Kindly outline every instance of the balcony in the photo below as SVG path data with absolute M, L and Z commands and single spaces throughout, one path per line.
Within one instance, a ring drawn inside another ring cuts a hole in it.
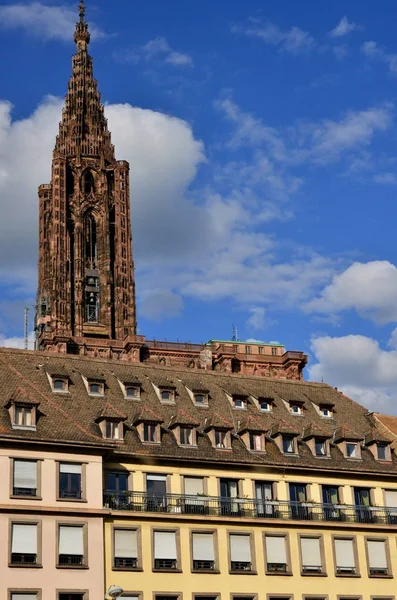
M 314 503 L 310 502 L 266 501 L 247 498 L 237 498 L 233 499 L 217 497 L 168 494 L 155 496 L 142 492 L 117 492 L 105 491 L 103 499 L 104 507 L 111 510 L 119 510 L 135 512 L 161 513 L 216 517 L 259 519 L 308 521 L 317 522 L 334 522 L 393 525 L 397 525 L 397 508 L 383 507 L 369 507 L 350 505 Z

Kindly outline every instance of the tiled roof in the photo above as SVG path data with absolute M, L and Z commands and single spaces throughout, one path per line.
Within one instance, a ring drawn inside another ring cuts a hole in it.
M 160 458 L 166 459 L 236 464 L 248 464 L 265 466 L 298 467 L 352 471 L 356 470 L 397 474 L 397 460 L 395 455 L 390 463 L 376 461 L 369 448 L 363 447 L 361 462 L 347 460 L 337 445 L 331 441 L 336 431 L 345 426 L 359 439 L 364 439 L 375 424 L 367 410 L 326 384 L 235 375 L 214 371 L 195 373 L 181 367 L 170 367 L 68 355 L 8 349 L 1 348 L 0 354 L 0 439 L 56 442 L 110 449 L 119 456 L 127 454 L 153 459 Z M 237 435 L 245 421 L 258 423 L 266 432 L 283 431 L 298 434 L 298 456 L 286 456 L 281 453 L 271 435 L 267 434 L 266 452 L 258 456 L 247 449 Z M 9 412 L 3 405 L 12 398 L 18 388 L 22 388 L 21 397 L 40 404 L 41 416 L 37 423 L 36 431 L 12 430 Z M 114 410 L 126 416 L 124 444 L 115 450 L 113 444 L 103 438 L 95 421 L 99 415 Z M 183 411 L 198 423 L 197 448 L 179 447 L 168 426 L 176 415 L 181 415 Z M 235 410 L 231 405 L 225 392 L 231 384 L 249 396 L 277 399 L 272 412 L 260 411 L 254 402 L 248 402 L 245 410 Z M 310 427 L 320 427 L 330 439 L 330 460 L 322 461 L 315 457 L 301 436 Z M 160 423 L 161 443 L 156 445 L 143 445 L 134 426 L 143 419 Z M 231 452 L 221 452 L 213 447 L 206 431 L 211 426 L 225 427 L 231 431 Z M 69 380 L 69 394 L 60 394 L 52 391 L 47 372 L 58 372 L 62 367 Z M 162 382 L 176 387 L 175 404 L 162 404 L 151 382 L 158 385 Z M 105 382 L 104 396 L 89 396 L 81 374 L 93 379 L 103 378 Z M 141 390 L 140 401 L 125 398 L 118 379 L 125 382 L 140 382 Z M 196 407 L 186 388 L 208 392 L 208 406 Z M 305 399 L 304 415 L 294 416 L 280 399 L 287 401 Z M 334 404 L 333 418 L 323 418 L 315 407 L 323 403 Z M 397 435 L 397 419 L 390 417 L 393 424 Z
M 263 433 L 267 431 L 267 429 L 258 417 L 257 415 L 250 414 L 239 421 L 237 429 L 237 433 L 252 432 L 259 433 Z
M 388 429 L 389 429 L 392 434 L 397 435 L 397 417 L 393 416 L 376 413 L 376 418 Z
M 306 440 L 315 437 L 331 438 L 332 436 L 330 432 L 329 431 L 327 432 L 324 428 L 319 425 L 312 423 L 311 422 L 303 431 L 302 436 L 302 440 Z
M 124 421 L 128 418 L 125 414 L 113 406 L 111 403 L 107 402 L 101 410 L 96 418 L 96 422 L 107 419 L 112 420 Z
M 348 426 L 343 423 L 336 431 L 334 437 L 334 442 L 337 443 L 344 440 L 351 441 L 358 441 L 366 437 L 361 434 L 355 431 Z
M 283 418 L 281 420 L 274 424 L 272 428 L 271 429 L 271 436 L 274 437 L 280 434 L 282 434 L 295 435 L 295 436 L 299 435 L 299 428 L 298 428 L 291 423 L 286 422 Z
M 193 418 L 189 413 L 182 409 L 179 409 L 177 413 L 171 417 L 169 428 L 172 428 L 176 426 L 182 426 L 186 425 L 187 426 L 197 427 L 201 424 L 197 419 Z

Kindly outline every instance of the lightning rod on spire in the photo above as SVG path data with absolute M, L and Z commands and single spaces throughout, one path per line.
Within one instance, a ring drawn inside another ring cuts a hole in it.
M 85 7 L 84 0 L 80 0 L 79 11 L 80 20 L 81 22 L 84 21 L 85 15 Z

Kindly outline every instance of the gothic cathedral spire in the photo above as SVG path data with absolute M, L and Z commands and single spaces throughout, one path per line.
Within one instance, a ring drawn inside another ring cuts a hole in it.
M 93 71 L 92 59 L 88 53 L 90 35 L 85 16 L 84 0 L 80 0 L 79 15 L 74 38 L 78 50 L 72 60 L 72 71 L 53 154 L 51 183 L 39 187 L 40 216 L 39 227 L 39 274 L 36 323 L 38 347 L 51 350 L 80 352 L 82 345 L 117 347 L 134 338 L 136 331 L 135 289 L 131 234 L 129 188 L 129 164 L 125 161 L 116 161 L 114 149 Z

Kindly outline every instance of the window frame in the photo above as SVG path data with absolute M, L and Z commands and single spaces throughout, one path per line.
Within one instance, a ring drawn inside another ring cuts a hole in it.
M 121 443 L 124 442 L 124 429 L 122 421 L 116 421 L 113 419 L 103 419 L 100 425 L 100 428 L 102 432 L 103 438 L 107 440 Z M 111 431 L 113 434 L 116 425 L 118 429 L 118 437 L 108 436 L 108 428 L 110 426 Z
M 12 456 L 14 457 L 10 457 L 10 484 L 9 495 L 11 499 L 36 500 L 42 500 L 41 491 L 41 464 L 44 459 L 34 459 L 21 457 L 17 456 Z M 14 494 L 14 468 L 15 461 L 28 462 L 36 462 L 36 495 Z
M 107 478 L 109 474 L 120 475 L 126 475 L 127 479 L 127 490 L 128 492 L 133 490 L 132 485 L 133 471 L 128 471 L 120 469 L 119 470 L 115 469 L 108 469 L 105 465 L 104 472 L 104 484 L 107 483 Z M 104 492 L 117 493 L 123 493 L 119 490 L 110 490 L 106 485 L 104 488 Z
M 56 460 L 56 501 L 63 502 L 87 502 L 86 491 L 86 469 L 87 463 L 85 462 L 69 460 Z M 81 466 L 81 498 L 62 498 L 60 495 L 60 468 L 61 464 L 76 464 Z
M 11 421 L 11 425 L 13 430 L 20 430 L 35 431 L 37 424 L 37 414 L 36 405 L 25 403 L 21 403 L 12 403 L 9 410 Z M 29 409 L 31 416 L 31 424 L 27 425 L 23 424 L 21 425 L 16 422 L 17 416 L 17 410 L 22 410 L 25 419 L 25 411 Z
M 264 397 L 259 397 L 257 401 L 258 403 L 258 407 L 260 412 L 265 413 L 272 413 L 273 411 L 274 403 L 272 399 Z M 269 407 L 268 409 L 262 409 L 261 405 L 262 403 L 266 403 Z
M 283 455 L 288 456 L 297 456 L 298 454 L 297 438 L 295 435 L 289 434 L 285 434 L 281 433 L 278 437 L 279 439 L 279 443 L 278 445 L 280 450 Z M 284 451 L 284 439 L 286 438 L 291 439 L 293 451 L 292 452 L 288 452 Z
M 8 524 L 8 568 L 26 568 L 31 569 L 43 567 L 42 562 L 42 521 L 38 519 L 20 519 L 10 518 Z M 36 562 L 35 564 L 23 563 L 12 563 L 12 533 L 14 524 L 17 525 L 36 525 L 36 535 L 37 545 Z M 12 589 L 13 593 L 19 593 Z
M 143 571 L 142 560 L 142 531 L 141 526 L 118 525 L 118 524 L 112 523 L 111 528 L 111 570 L 114 571 L 140 572 Z M 137 567 L 115 567 L 115 531 L 117 530 L 136 531 L 137 541 Z
M 257 575 L 256 553 L 255 548 L 255 536 L 253 530 L 234 530 L 228 529 L 226 532 L 227 536 L 228 564 L 228 571 L 230 575 Z M 231 550 L 230 537 L 231 535 L 240 536 L 249 536 L 250 540 L 250 546 L 251 568 L 250 570 L 232 570 L 231 565 Z
M 386 536 L 381 537 L 373 536 L 364 536 L 365 547 L 365 551 L 367 570 L 367 574 L 368 578 L 375 579 L 389 579 L 393 578 L 392 564 L 390 555 L 390 551 L 389 538 Z M 368 541 L 380 542 L 384 542 L 385 546 L 385 550 L 387 566 L 387 574 L 371 574 L 370 569 L 370 565 L 368 547 Z
M 231 451 L 231 438 L 230 431 L 224 429 L 218 428 L 214 428 L 210 430 L 209 435 L 213 448 L 217 450 L 218 451 Z M 220 433 L 224 434 L 224 439 L 225 445 L 223 446 L 217 446 L 216 441 L 216 433 Z
M 248 402 L 247 397 L 240 395 L 236 394 L 232 394 L 232 406 L 233 410 L 244 411 L 246 411 L 248 407 Z M 242 406 L 236 406 L 236 402 L 240 402 Z
M 152 565 L 152 572 L 159 573 L 182 573 L 181 548 L 180 531 L 180 527 L 161 527 L 151 526 L 151 543 Z M 175 534 L 176 553 L 177 557 L 176 560 L 177 564 L 175 569 L 159 568 L 161 569 L 155 567 L 155 562 L 156 558 L 155 553 L 155 532 L 166 532 Z M 169 593 L 163 595 L 174 595 Z
M 197 392 L 193 392 L 193 402 L 194 406 L 199 407 L 203 407 L 208 408 L 209 404 L 209 402 L 208 393 Z M 196 397 L 198 396 L 202 396 L 203 398 L 203 402 L 197 402 Z
M 300 575 L 306 577 L 327 577 L 326 562 L 323 534 L 309 534 L 303 533 L 305 534 L 298 534 L 299 562 L 300 560 Z M 321 567 L 321 571 L 316 572 L 314 571 L 303 571 L 303 556 L 301 542 L 302 539 L 318 539 L 320 548 Z
M 290 537 L 288 532 L 277 532 L 273 530 L 266 530 L 262 532 L 262 538 L 264 558 L 264 567 L 266 575 L 275 576 L 293 576 L 292 567 L 291 557 L 290 542 Z M 269 571 L 268 566 L 266 544 L 266 537 L 283 537 L 285 540 L 285 546 L 287 563 L 285 572 L 277 571 Z M 285 594 L 280 594 L 281 597 L 285 597 Z M 272 596 L 275 594 L 271 594 Z
M 139 433 L 142 444 L 157 445 L 161 443 L 160 427 L 160 423 L 147 422 L 143 422 L 138 425 L 137 429 Z M 145 440 L 145 426 L 154 426 L 154 441 Z
M 218 529 L 200 529 L 194 528 L 189 530 L 190 554 L 191 559 L 190 562 L 190 569 L 191 573 L 219 574 L 220 572 L 219 554 L 218 535 Z M 214 569 L 195 569 L 194 566 L 193 543 L 193 534 L 207 534 L 213 536 L 214 556 Z M 212 594 L 197 594 L 200 595 L 214 595 Z
M 136 401 L 140 401 L 141 399 L 141 386 L 137 384 L 137 385 L 127 383 L 123 383 L 124 390 L 124 398 L 128 400 Z M 134 389 L 138 391 L 138 395 L 131 396 L 127 394 L 127 389 Z
M 176 390 L 172 388 L 163 387 L 159 387 L 159 398 L 161 403 L 164 404 L 175 404 L 176 392 Z M 164 392 L 170 394 L 170 398 L 166 399 L 163 399 L 162 395 Z
M 42 589 L 40 588 L 20 588 L 12 587 L 7 589 L 7 600 L 12 600 L 13 595 L 16 594 L 36 594 L 36 599 L 34 600 L 42 600 Z
M 194 447 L 193 448 L 197 447 L 197 440 L 196 431 L 194 427 L 180 426 L 178 426 L 178 442 L 180 446 L 190 448 Z M 188 443 L 182 442 L 182 430 L 190 432 L 189 436 L 190 440 L 190 443 Z
M 357 578 L 361 577 L 359 559 L 357 545 L 357 539 L 356 535 L 342 535 L 334 534 L 331 536 L 332 546 L 332 553 L 334 565 L 334 577 L 351 578 Z M 355 563 L 355 573 L 337 573 L 337 565 L 335 545 L 335 540 L 351 540 L 353 543 L 353 551 Z M 357 598 L 354 595 L 353 598 Z
M 88 521 L 66 521 L 56 520 L 56 533 L 55 556 L 55 568 L 58 569 L 74 570 L 75 569 L 80 570 L 89 569 L 88 542 Z M 60 536 L 59 534 L 61 526 L 68 527 L 82 527 L 83 533 L 83 561 L 81 565 L 59 565 L 59 544 Z M 72 591 L 68 590 L 61 593 L 82 593 L 78 590 Z
M 93 379 L 91 380 L 87 380 L 87 387 L 88 395 L 94 397 L 104 397 L 105 393 L 105 382 L 103 381 Z M 97 392 L 92 392 L 90 388 L 91 388 L 91 385 L 97 385 L 101 391 Z
M 70 394 L 69 387 L 69 380 L 67 377 L 59 376 L 50 376 L 51 385 L 51 389 L 53 393 L 58 394 Z M 60 389 L 55 388 L 55 383 L 57 382 L 59 381 L 63 382 L 64 386 L 64 388 Z

